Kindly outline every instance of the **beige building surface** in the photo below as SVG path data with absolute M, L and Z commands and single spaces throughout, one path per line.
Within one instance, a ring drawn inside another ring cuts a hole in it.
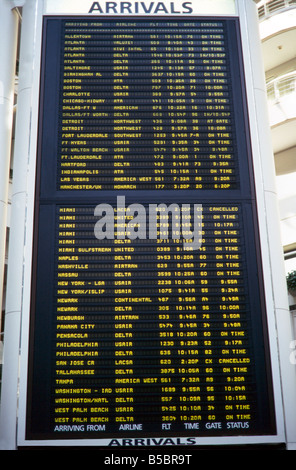
M 281 224 L 281 232 L 286 274 L 296 271 L 296 0 L 266 0 L 258 2 L 258 10 L 259 24 L 266 80 L 268 106 L 275 165 Z M 295 317 L 296 299 L 291 290 L 288 295 L 292 315 Z

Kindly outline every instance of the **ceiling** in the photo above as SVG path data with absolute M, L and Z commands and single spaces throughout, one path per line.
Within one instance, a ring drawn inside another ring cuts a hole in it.
M 272 69 L 286 62 L 290 61 L 296 57 L 296 28 L 288 30 L 277 34 L 267 39 L 262 42 L 262 47 L 264 62 L 265 71 Z

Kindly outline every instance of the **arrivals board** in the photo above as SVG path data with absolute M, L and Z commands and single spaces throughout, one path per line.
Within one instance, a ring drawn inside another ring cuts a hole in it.
M 180 438 L 191 444 L 199 437 L 250 436 L 276 434 L 256 202 L 238 18 L 137 18 L 44 17 L 43 35 L 31 303 L 30 343 L 26 438 L 30 440 L 109 439 Z

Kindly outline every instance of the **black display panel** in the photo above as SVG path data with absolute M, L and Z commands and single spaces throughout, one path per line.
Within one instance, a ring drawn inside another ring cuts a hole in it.
M 185 438 L 188 444 L 196 444 L 197 437 L 270 435 L 276 433 L 256 203 L 238 20 L 218 18 L 92 18 L 44 17 L 36 191 L 26 436 L 27 440 L 147 438 L 146 445 L 153 436 Z

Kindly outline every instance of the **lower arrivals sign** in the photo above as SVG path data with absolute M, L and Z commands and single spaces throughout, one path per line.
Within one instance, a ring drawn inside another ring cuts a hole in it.
M 44 19 L 44 28 L 35 222 L 35 243 L 32 279 L 30 344 L 27 416 L 27 440 L 109 439 L 110 445 L 194 445 L 198 437 L 275 435 L 274 413 L 256 207 L 253 184 L 237 20 L 175 19 L 109 19 L 49 17 Z

